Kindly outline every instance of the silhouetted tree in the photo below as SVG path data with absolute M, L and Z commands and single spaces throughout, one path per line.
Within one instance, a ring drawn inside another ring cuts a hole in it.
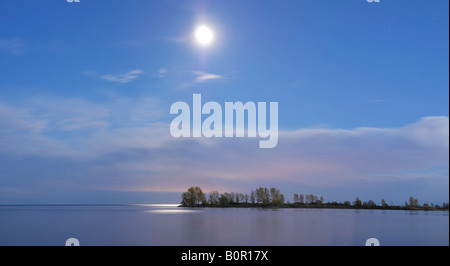
M 227 192 L 223 194 L 227 197 L 227 198 L 231 205 L 232 202 L 233 204 L 235 200 L 234 192 L 228 193 Z
M 298 203 L 299 201 L 299 195 L 296 193 L 294 193 L 293 197 L 294 203 Z
M 243 193 L 239 193 L 239 199 L 240 203 L 243 203 L 245 200 L 245 195 Z
M 270 198 L 271 202 L 273 205 L 277 205 L 281 204 L 281 194 L 279 189 L 273 187 L 271 188 L 270 189 Z
M 224 194 L 228 194 L 230 193 L 225 193 L 221 195 L 219 199 L 219 202 L 220 206 L 229 206 L 231 202 L 230 199 L 230 197 L 226 197 L 228 196 Z
M 362 201 L 358 198 L 360 197 L 356 197 L 356 199 L 354 203 L 354 206 L 357 207 L 361 207 L 362 205 Z
M 367 206 L 370 208 L 375 208 L 377 206 L 375 202 L 373 200 L 369 200 L 367 203 Z
M 305 203 L 305 198 L 304 194 L 300 194 L 299 197 L 300 204 L 301 202 L 302 204 Z
M 250 195 L 246 194 L 244 196 L 244 201 L 247 203 L 249 203 L 249 196 Z
M 417 199 L 412 196 L 409 199 L 409 203 L 407 207 L 412 208 L 414 208 L 419 207 L 419 203 L 418 199 Z
M 182 194 L 182 199 L 181 204 L 184 206 L 193 206 L 202 204 L 206 204 L 206 197 L 200 187 L 190 187 L 187 191 Z
M 414 197 L 411 196 L 409 199 L 409 206 L 408 204 L 409 207 L 413 207 L 414 203 Z
M 317 203 L 318 199 L 319 198 L 315 195 L 311 194 L 312 201 L 313 203 Z
M 235 201 L 235 194 L 236 193 L 232 192 L 228 194 L 231 194 L 229 195 L 230 203 L 234 203 Z
M 282 193 L 280 196 L 280 204 L 284 204 L 285 202 L 285 197 Z
M 256 203 L 261 203 L 265 205 L 269 205 L 270 203 L 270 194 L 268 189 L 263 187 L 260 187 L 255 190 Z
M 219 199 L 220 195 L 218 191 L 211 191 L 209 194 L 209 203 L 213 205 L 215 205 L 219 203 Z

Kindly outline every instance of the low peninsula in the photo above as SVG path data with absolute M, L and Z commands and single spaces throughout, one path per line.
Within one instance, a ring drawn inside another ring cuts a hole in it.
M 222 194 L 217 191 L 212 191 L 208 194 L 203 193 L 202 188 L 198 187 L 191 187 L 180 196 L 182 198 L 180 207 L 194 207 L 227 208 L 312 208 L 335 209 L 371 209 L 394 210 L 415 210 L 438 211 L 449 211 L 449 203 L 436 204 L 430 203 L 419 204 L 419 200 L 411 196 L 408 201 L 401 205 L 388 204 L 383 198 L 380 204 L 376 204 L 373 200 L 363 201 L 357 197 L 353 202 L 349 201 L 341 202 L 325 202 L 323 196 L 319 197 L 313 194 L 299 194 L 295 193 L 292 197 L 293 201 L 286 200 L 285 196 L 281 193 L 279 189 L 272 187 L 273 188 L 260 187 L 254 190 L 249 194 L 238 193 L 234 192 L 226 192 Z

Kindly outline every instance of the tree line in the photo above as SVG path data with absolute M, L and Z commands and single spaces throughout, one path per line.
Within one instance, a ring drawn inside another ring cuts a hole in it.
M 234 192 L 226 192 L 221 194 L 217 191 L 212 191 L 208 194 L 204 193 L 201 188 L 197 186 L 188 188 L 188 190 L 182 194 L 181 207 L 267 207 L 290 208 L 324 208 L 367 209 L 389 209 L 412 210 L 449 210 L 449 203 L 444 203 L 441 205 L 430 203 L 432 204 L 425 203 L 421 205 L 418 199 L 411 196 L 403 205 L 388 204 L 383 198 L 380 204 L 376 204 L 373 200 L 363 201 L 357 197 L 353 202 L 349 201 L 341 202 L 325 202 L 323 196 L 319 196 L 312 194 L 300 194 L 294 193 L 292 202 L 286 199 L 279 189 L 275 188 L 258 187 L 249 194 Z

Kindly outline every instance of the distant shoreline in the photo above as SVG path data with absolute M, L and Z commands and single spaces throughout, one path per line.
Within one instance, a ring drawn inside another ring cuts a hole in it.
M 365 208 L 367 207 L 357 207 L 349 206 L 351 207 L 341 206 L 335 206 L 329 203 L 325 203 L 321 205 L 311 205 L 291 206 L 295 204 L 287 204 L 279 206 L 265 206 L 257 204 L 241 204 L 243 205 L 238 204 L 225 206 L 215 205 L 194 205 L 190 206 L 181 204 L 177 207 L 190 208 L 221 208 L 225 209 L 230 208 L 244 208 L 251 209 L 249 208 L 264 209 L 338 209 L 361 210 L 393 210 L 416 211 L 435 211 L 448 212 L 450 209 L 434 208 L 412 208 L 400 206 L 396 206 L 384 207 L 381 206 Z
M 449 203 L 443 203 L 440 205 L 431 203 L 419 204 L 419 200 L 413 196 L 409 197 L 409 201 L 402 205 L 387 204 L 384 198 L 381 201 L 381 205 L 377 205 L 373 200 L 365 201 L 361 201 L 358 196 L 353 203 L 349 201 L 341 202 L 325 202 L 323 196 L 319 197 L 313 194 L 300 194 L 294 193 L 292 203 L 285 200 L 285 196 L 281 193 L 279 189 L 273 187 L 271 188 L 260 187 L 250 192 L 250 195 L 241 193 L 231 192 L 226 192 L 221 194 L 217 191 L 211 191 L 208 195 L 208 199 L 200 187 L 190 187 L 186 192 L 182 193 L 181 198 L 182 198 L 180 207 L 240 208 L 266 208 L 279 209 L 277 208 L 306 209 L 310 208 L 317 209 L 357 209 L 380 210 L 409 210 L 438 211 L 449 211 Z

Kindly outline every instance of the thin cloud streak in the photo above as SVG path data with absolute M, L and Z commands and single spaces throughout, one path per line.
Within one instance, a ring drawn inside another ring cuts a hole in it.
M 225 79 L 226 78 L 222 75 L 217 74 L 202 72 L 204 71 L 193 71 L 189 73 L 195 76 L 192 80 L 192 76 L 186 81 L 178 85 L 176 88 L 180 90 L 183 89 L 187 88 L 196 84 L 217 81 L 215 82 L 220 81 Z
M 141 77 L 139 76 L 145 72 L 139 69 L 134 69 L 136 70 L 132 70 L 124 74 L 118 75 L 113 75 L 107 74 L 109 75 L 103 75 L 99 77 L 102 78 L 102 79 L 110 82 L 121 83 L 129 83 L 138 78 Z
M 194 71 L 193 73 L 197 76 L 195 80 L 197 82 L 205 82 L 213 80 L 220 80 L 224 78 L 223 76 L 215 74 L 207 73 L 200 71 Z
M 23 55 L 25 52 L 25 42 L 22 38 L 16 37 L 14 38 L 0 38 L 0 50 L 5 50 L 9 53 L 13 55 Z

